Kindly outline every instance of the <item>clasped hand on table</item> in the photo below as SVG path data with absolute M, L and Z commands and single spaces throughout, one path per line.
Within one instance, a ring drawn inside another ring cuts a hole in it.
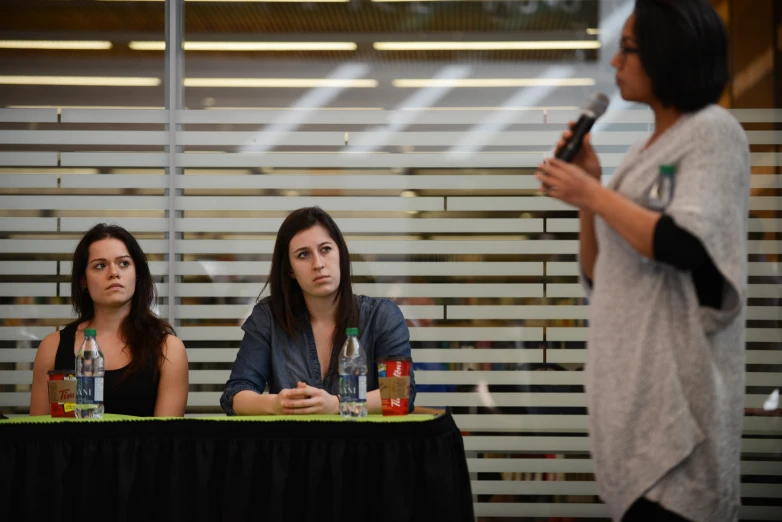
M 277 396 L 277 407 L 279 414 L 307 415 L 316 414 L 337 414 L 339 411 L 339 400 L 338 396 L 332 395 L 323 389 L 312 387 L 303 382 L 298 382 L 297 388 L 287 389 L 281 390 Z

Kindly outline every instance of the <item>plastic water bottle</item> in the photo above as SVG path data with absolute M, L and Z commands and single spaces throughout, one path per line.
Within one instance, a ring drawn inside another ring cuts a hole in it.
M 104 379 L 105 369 L 104 356 L 100 349 L 96 340 L 96 329 L 84 329 L 84 341 L 76 357 L 76 371 L 77 385 L 75 411 L 75 418 L 102 418 L 104 413 L 103 397 L 104 393 Z
M 663 211 L 669 204 L 673 198 L 674 182 L 675 166 L 665 164 L 659 166 L 659 174 L 657 178 L 647 194 L 647 203 L 651 210 Z
M 367 394 L 367 374 L 368 370 L 366 357 L 360 346 L 357 328 L 348 328 L 346 332 L 347 338 L 342 348 L 339 359 L 340 415 L 344 418 L 366 417 L 368 412 L 366 400 Z

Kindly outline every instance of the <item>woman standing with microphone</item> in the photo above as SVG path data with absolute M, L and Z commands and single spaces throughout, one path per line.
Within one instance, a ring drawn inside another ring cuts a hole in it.
M 571 164 L 554 158 L 541 164 L 537 175 L 546 194 L 580 209 L 580 269 L 591 307 L 585 383 L 589 410 L 591 448 L 600 496 L 608 504 L 613 520 L 644 521 L 737 521 L 740 501 L 740 461 L 745 378 L 746 243 L 750 177 L 749 148 L 743 129 L 729 113 L 716 104 L 727 82 L 727 38 L 723 23 L 707 0 L 637 0 L 635 10 L 624 26 L 619 50 L 612 62 L 623 99 L 647 104 L 656 115 L 653 135 L 632 147 L 605 188 L 600 183 L 601 166 L 588 137 Z M 563 148 L 573 135 L 567 130 L 557 147 Z

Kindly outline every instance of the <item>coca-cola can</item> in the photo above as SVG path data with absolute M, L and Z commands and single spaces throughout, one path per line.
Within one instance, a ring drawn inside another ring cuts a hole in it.
M 410 371 L 413 360 L 409 357 L 384 357 L 377 360 L 378 375 L 381 398 L 382 415 L 387 416 L 408 415 L 410 388 Z

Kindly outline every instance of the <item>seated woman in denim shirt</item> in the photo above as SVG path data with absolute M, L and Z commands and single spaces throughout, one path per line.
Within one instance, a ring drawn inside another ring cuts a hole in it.
M 352 291 L 349 253 L 344 239 L 334 220 L 318 207 L 297 209 L 285 219 L 277 235 L 270 274 L 266 286 L 270 286 L 270 296 L 259 301 L 243 325 L 244 337 L 220 404 L 228 415 L 335 414 L 339 412 L 338 385 L 338 358 L 348 327 L 358 327 L 360 342 L 368 360 L 367 401 L 369 413 L 380 413 L 381 405 L 375 359 L 385 356 L 411 356 L 409 332 L 400 309 L 389 299 L 354 295 Z M 415 389 L 414 376 L 411 369 L 410 412 L 414 407 Z M 268 384 L 269 394 L 263 393 Z

